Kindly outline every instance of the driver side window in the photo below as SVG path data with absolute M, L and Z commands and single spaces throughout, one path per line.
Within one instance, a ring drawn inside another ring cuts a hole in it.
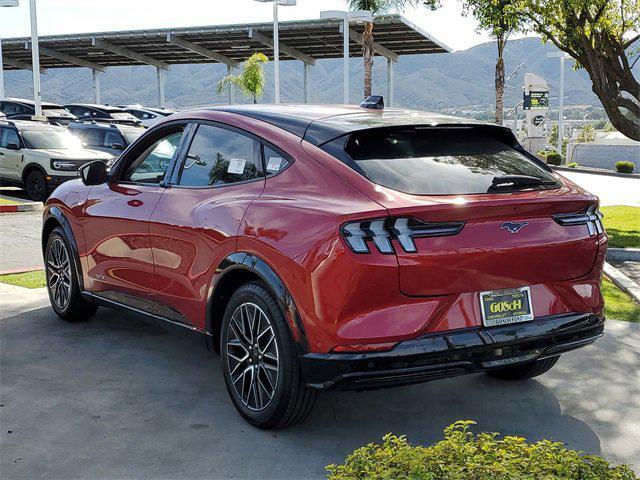
M 174 131 L 158 140 L 151 145 L 134 161 L 127 168 L 122 180 L 139 183 L 158 184 L 164 180 L 169 165 L 179 146 L 184 129 L 181 127 L 179 131 Z

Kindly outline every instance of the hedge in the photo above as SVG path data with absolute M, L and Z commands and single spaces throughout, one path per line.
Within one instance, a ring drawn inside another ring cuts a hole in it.
M 521 437 L 507 436 L 500 438 L 498 433 L 482 433 L 475 435 L 469 430 L 474 421 L 458 421 L 444 430 L 444 439 L 434 445 L 426 447 L 410 445 L 404 436 L 385 435 L 381 444 L 370 444 L 358 449 L 348 456 L 343 465 L 327 465 L 328 480 L 571 480 L 638 480 L 631 469 L 626 465 L 614 466 L 601 457 L 567 449 L 563 443 L 544 440 L 531 444 Z
M 555 152 L 550 152 L 546 157 L 546 162 L 551 165 L 560 165 L 562 161 L 562 157 L 559 153 Z
M 635 166 L 633 162 L 627 161 L 620 161 L 615 164 L 616 168 L 616 171 L 622 173 L 633 173 Z

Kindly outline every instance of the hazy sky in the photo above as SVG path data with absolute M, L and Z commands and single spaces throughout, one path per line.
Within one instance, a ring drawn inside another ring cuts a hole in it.
M 273 18 L 271 4 L 263 4 L 251 0 L 56 0 L 37 0 L 39 35 L 134 29 L 174 27 L 269 21 Z M 457 51 L 488 40 L 488 35 L 476 33 L 476 25 L 473 19 L 462 17 L 459 0 L 443 0 L 443 7 L 434 13 L 422 8 L 412 8 L 403 13 L 407 18 L 436 38 Z M 18 8 L 0 8 L 0 37 L 29 36 L 28 0 L 21 0 Z M 285 20 L 318 18 L 320 10 L 345 9 L 345 0 L 298 0 L 298 6 L 280 8 L 280 19 Z

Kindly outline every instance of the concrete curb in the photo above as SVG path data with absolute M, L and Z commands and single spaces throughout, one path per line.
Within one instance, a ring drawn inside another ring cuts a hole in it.
M 38 202 L 29 202 L 27 203 L 22 203 L 11 205 L 0 205 L 0 213 L 14 213 L 19 212 L 38 211 L 43 210 L 43 204 Z
M 640 261 L 640 248 L 608 248 L 606 254 L 607 260 L 626 261 Z
M 639 305 L 640 303 L 640 285 L 637 284 L 623 273 L 608 263 L 605 263 L 604 270 L 605 275 L 620 289 L 631 296 Z
M 34 266 L 30 267 L 24 267 L 20 268 L 1 271 L 0 272 L 0 276 L 3 275 L 18 274 L 44 270 L 44 266 Z
M 598 175 L 611 176 L 623 178 L 640 179 L 640 174 L 634 173 L 628 174 L 611 171 L 597 169 L 593 169 L 581 167 L 574 167 L 576 168 L 561 166 L 552 166 L 550 165 L 553 170 L 563 171 L 570 172 L 575 172 Z

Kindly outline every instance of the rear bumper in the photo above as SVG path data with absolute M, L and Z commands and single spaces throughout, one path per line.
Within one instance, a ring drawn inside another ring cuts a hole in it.
M 418 339 L 402 342 L 388 352 L 362 353 L 304 354 L 301 358 L 303 374 L 308 387 L 321 390 L 364 390 L 416 383 L 459 375 L 474 373 L 550 357 L 594 343 L 604 332 L 604 319 L 592 314 L 574 313 L 537 318 L 529 322 L 489 328 L 466 329 L 426 336 Z

